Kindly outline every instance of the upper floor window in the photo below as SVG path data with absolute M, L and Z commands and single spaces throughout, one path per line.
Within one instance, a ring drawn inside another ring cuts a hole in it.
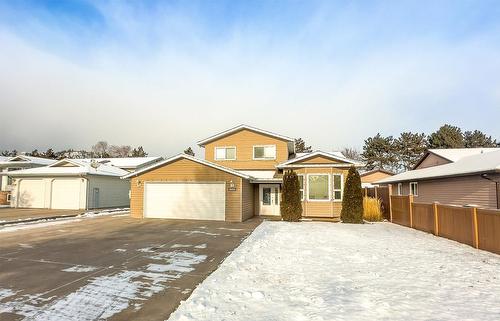
M 418 196 L 418 183 L 416 182 L 411 182 L 410 185 L 410 195 L 417 196 Z
M 215 150 L 215 160 L 236 160 L 236 147 L 232 146 L 228 147 L 216 147 Z
M 257 146 L 253 146 L 253 159 L 256 160 L 271 160 L 276 159 L 276 145 L 259 145 Z

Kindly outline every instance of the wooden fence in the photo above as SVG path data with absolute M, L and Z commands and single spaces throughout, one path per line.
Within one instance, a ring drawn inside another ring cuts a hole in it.
M 494 210 L 471 207 L 462 207 L 435 203 L 431 204 L 413 202 L 413 196 L 394 196 L 390 196 L 391 210 L 391 222 L 401 225 L 413 228 L 453 240 L 484 250 L 500 254 L 500 210 Z
M 377 186 L 373 187 L 365 188 L 363 190 L 363 195 L 366 196 L 380 199 L 381 203 L 381 207 L 382 213 L 385 219 L 390 220 L 390 188 L 386 186 L 381 187 Z

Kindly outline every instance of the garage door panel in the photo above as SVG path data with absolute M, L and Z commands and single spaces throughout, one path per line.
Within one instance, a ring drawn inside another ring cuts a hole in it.
M 144 200 L 145 200 L 144 216 L 152 218 L 198 219 L 203 220 L 225 220 L 225 183 L 146 183 Z
M 44 208 L 44 187 L 42 179 L 24 179 L 20 181 L 19 189 L 19 193 L 17 206 L 23 208 Z
M 80 179 L 76 179 L 55 179 L 52 183 L 51 209 L 80 209 Z

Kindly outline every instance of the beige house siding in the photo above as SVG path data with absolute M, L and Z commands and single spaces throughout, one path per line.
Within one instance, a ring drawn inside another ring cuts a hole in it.
M 223 181 L 228 182 L 233 181 L 236 186 L 236 191 L 229 191 L 226 187 L 225 221 L 241 222 L 243 220 L 242 215 L 242 178 L 208 166 L 186 159 L 180 159 L 173 162 L 151 170 L 131 179 L 131 192 L 130 209 L 132 217 L 143 218 L 143 209 L 144 183 L 150 181 L 175 181 L 182 182 Z
M 242 219 L 243 221 L 248 219 L 254 216 L 254 185 L 249 182 L 248 180 L 242 179 L 242 189 L 241 187 L 242 195 Z
M 321 167 L 309 168 L 306 167 L 293 170 L 299 175 L 304 175 L 304 201 L 302 202 L 303 210 L 302 217 L 311 217 L 324 218 L 339 219 L 342 207 L 341 201 L 307 201 L 307 174 L 343 174 L 344 184 L 347 177 L 348 169 L 335 168 L 329 167 Z M 333 193 L 333 179 L 330 177 L 330 197 Z
M 446 164 L 451 163 L 451 161 L 439 156 L 432 153 L 429 153 L 424 159 L 415 169 L 420 169 Z
M 364 183 L 373 183 L 390 176 L 393 176 L 389 174 L 382 172 L 378 171 L 373 173 L 372 173 L 362 176 L 361 177 L 361 182 Z
M 418 196 L 413 197 L 415 202 L 429 203 L 436 202 L 444 204 L 457 205 L 462 206 L 468 204 L 472 204 L 487 208 L 496 208 L 497 204 L 495 183 L 484 179 L 478 175 L 470 176 L 432 180 L 418 181 Z M 403 195 L 409 195 L 409 182 L 402 182 L 403 191 Z M 392 184 L 393 193 L 397 194 L 397 183 Z M 496 180 L 500 179 L 498 174 Z
M 205 160 L 230 168 L 243 170 L 246 169 L 274 170 L 276 165 L 287 160 L 289 155 L 287 141 L 255 132 L 245 129 L 239 131 L 211 142 L 205 145 Z M 253 145 L 276 145 L 276 160 L 253 160 Z M 215 148 L 218 147 L 225 147 L 236 146 L 236 160 L 229 160 L 225 161 L 215 160 Z

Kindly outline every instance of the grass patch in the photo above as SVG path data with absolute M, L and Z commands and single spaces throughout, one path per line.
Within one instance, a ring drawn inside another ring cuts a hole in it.
M 373 222 L 376 221 L 381 221 L 383 218 L 381 207 L 381 200 L 376 198 L 368 197 L 364 197 L 363 200 L 363 218 L 364 220 Z

